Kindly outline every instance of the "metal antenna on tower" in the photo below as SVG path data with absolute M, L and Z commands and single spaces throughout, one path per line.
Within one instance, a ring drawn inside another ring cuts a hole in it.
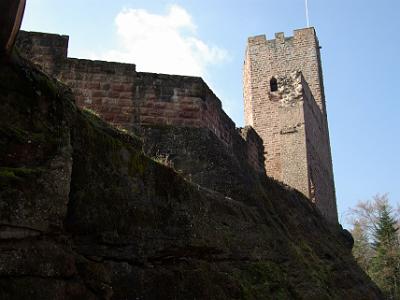
M 308 4 L 308 0 L 305 0 L 305 6 L 306 14 L 307 28 L 310 27 L 309 20 L 309 15 Z

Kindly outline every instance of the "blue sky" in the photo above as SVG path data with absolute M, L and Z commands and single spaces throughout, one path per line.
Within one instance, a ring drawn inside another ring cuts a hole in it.
M 275 32 L 285 32 L 286 36 L 292 35 L 293 30 L 306 26 L 304 0 L 249 0 L 245 1 L 225 0 L 176 0 L 115 0 L 111 1 L 85 0 L 56 1 L 51 0 L 28 0 L 23 26 L 25 30 L 59 33 L 70 36 L 69 56 L 74 57 L 126 61 L 134 62 L 140 71 L 175 73 L 202 76 L 220 98 L 226 111 L 239 127 L 243 125 L 242 70 L 244 54 L 247 37 L 259 34 L 272 38 Z M 322 57 L 337 197 L 340 221 L 345 222 L 345 211 L 359 200 L 368 199 L 378 193 L 389 193 L 390 202 L 396 207 L 400 199 L 399 177 L 400 161 L 399 121 L 400 105 L 399 81 L 400 59 L 400 1 L 394 0 L 368 1 L 364 0 L 309 0 L 310 24 L 316 28 L 322 48 Z M 184 64 L 176 63 L 183 60 Z

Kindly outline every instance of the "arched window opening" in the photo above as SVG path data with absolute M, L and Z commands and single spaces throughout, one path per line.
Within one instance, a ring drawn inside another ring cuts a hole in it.
M 270 81 L 270 91 L 273 92 L 277 91 L 278 90 L 278 86 L 277 79 L 274 77 L 272 77 Z

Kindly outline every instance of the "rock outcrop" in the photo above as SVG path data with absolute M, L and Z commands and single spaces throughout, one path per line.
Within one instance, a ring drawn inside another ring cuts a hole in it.
M 172 127 L 147 127 L 140 132 L 141 137 L 112 128 L 90 112 L 78 109 L 68 88 L 37 70 L 15 54 L 12 59 L 0 64 L 0 299 L 382 299 L 381 293 L 357 265 L 351 255 L 352 238 L 340 228 L 328 225 L 313 205 L 299 193 L 253 171 L 241 157 L 241 152 L 229 153 L 221 142 L 209 130 Z

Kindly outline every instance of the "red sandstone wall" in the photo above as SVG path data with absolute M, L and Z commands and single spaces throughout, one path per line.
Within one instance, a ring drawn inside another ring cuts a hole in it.
M 253 63 L 249 65 L 245 63 L 245 69 L 247 73 L 251 73 L 253 85 L 251 82 L 248 75 L 244 77 L 245 99 L 245 105 L 257 109 L 256 104 L 247 103 L 246 96 L 255 98 L 262 97 L 258 93 L 265 93 L 268 89 L 269 85 L 269 81 L 272 76 L 285 76 L 289 75 L 293 72 L 301 71 L 306 80 L 315 99 L 322 111 L 326 114 L 325 103 L 325 98 L 323 84 L 323 79 L 320 56 L 319 43 L 314 28 L 304 28 L 306 29 L 295 30 L 293 37 L 285 37 L 283 33 L 279 33 L 275 34 L 275 39 L 267 40 L 266 35 L 261 35 L 249 38 L 247 52 L 247 62 L 250 58 Z M 246 120 L 251 120 L 251 116 L 247 116 L 250 111 L 246 115 Z M 254 87 L 254 79 L 258 84 Z
M 20 31 L 16 42 L 16 46 L 23 51 L 24 55 L 28 57 L 31 61 L 35 63 L 45 71 L 50 74 L 53 74 L 58 67 L 63 64 L 64 61 L 67 57 L 67 53 L 69 37 L 64 35 L 50 34 L 34 32 L 30 32 Z
M 134 85 L 136 76 L 135 65 L 76 59 L 69 58 L 61 65 L 57 71 L 57 78 L 70 86 L 74 92 L 77 105 L 84 108 L 88 108 L 98 113 L 106 121 L 119 126 L 123 128 L 130 129 L 134 121 L 134 118 L 137 113 L 135 109 L 133 98 L 135 91 Z
M 245 56 L 244 73 L 245 120 L 247 125 L 251 124 L 264 141 L 265 155 L 265 166 L 267 174 L 297 189 L 314 200 L 330 221 L 337 222 L 337 216 L 328 128 L 327 122 L 320 55 L 318 39 L 313 27 L 294 31 L 294 36 L 287 38 L 281 33 L 276 34 L 274 40 L 267 40 L 265 35 L 249 38 Z M 273 76 L 278 80 L 279 90 L 274 92 L 270 91 L 270 81 Z M 308 86 L 309 100 L 305 105 L 306 99 L 302 99 L 302 89 L 306 81 Z M 292 77 L 300 70 L 306 79 L 300 82 L 299 77 Z M 314 119 L 312 111 L 318 109 L 320 118 Z
M 59 35 L 27 32 L 22 31 L 19 36 L 18 46 L 27 57 L 42 67 L 47 73 L 56 77 L 71 87 L 75 95 L 77 105 L 84 108 L 88 108 L 96 112 L 105 120 L 115 125 L 129 130 L 139 125 L 166 125 L 209 128 L 229 149 L 233 147 L 233 137 L 238 135 L 234 123 L 226 114 L 222 108 L 221 102 L 201 78 L 194 77 L 136 72 L 134 64 L 127 64 L 79 59 L 67 58 L 68 37 Z M 248 161 L 256 167 L 263 158 L 258 149 L 262 149 L 261 139 L 254 138 L 255 132 L 249 140 L 249 152 L 252 156 Z M 246 139 L 242 142 L 247 143 Z
M 307 157 L 308 163 L 310 197 L 312 201 L 318 200 L 317 205 L 325 216 L 330 220 L 337 220 L 337 212 L 336 201 L 332 201 L 332 199 L 336 199 L 334 185 L 334 180 L 332 171 L 332 166 L 329 143 L 329 138 L 324 127 L 324 117 L 316 103 L 306 82 L 303 79 L 303 96 L 304 102 L 305 131 L 307 150 Z
M 184 76 L 170 75 L 150 73 L 137 73 L 136 90 L 135 101 L 139 102 L 140 118 L 140 124 L 145 125 L 164 124 L 178 126 L 203 127 L 208 128 L 215 134 L 227 145 L 231 145 L 232 134 L 236 134 L 234 123 L 224 112 L 220 101 L 201 78 Z
M 247 126 L 239 129 L 241 135 L 246 143 L 246 155 L 248 164 L 253 167 L 253 169 L 259 172 L 265 172 L 264 165 L 264 148 L 262 145 L 262 140 L 251 126 Z
M 205 105 L 202 111 L 202 126 L 210 128 L 225 144 L 230 145 L 232 142 L 232 135 L 237 134 L 234 122 L 229 118 L 227 114 L 223 111 L 221 102 L 209 88 L 206 85 L 204 90 L 205 94 Z
M 201 123 L 200 111 L 203 100 L 198 96 L 192 93 L 196 88 L 190 77 L 178 76 L 171 76 L 162 74 L 148 73 L 138 73 L 135 90 L 135 96 L 134 100 L 137 104 L 139 108 L 139 116 L 137 123 L 141 125 L 153 125 L 158 124 L 188 126 L 200 127 Z
M 258 104 L 255 115 L 255 128 L 258 134 L 263 138 L 265 151 L 265 162 L 267 174 L 284 183 L 298 190 L 308 197 L 309 196 L 308 169 L 306 153 L 305 128 L 305 120 L 299 74 L 294 74 L 291 76 L 285 76 L 277 77 L 279 90 L 275 92 L 268 92 L 262 102 Z
M 21 31 L 17 41 L 17 45 L 31 61 L 37 64 L 46 72 L 56 77 L 71 87 L 75 95 L 77 105 L 84 108 L 88 108 L 96 112 L 105 120 L 115 125 L 129 129 L 132 125 L 135 114 L 135 109 L 133 101 L 134 87 L 134 83 L 136 75 L 135 65 L 67 58 L 68 40 L 68 36 L 31 32 L 27 32 Z

